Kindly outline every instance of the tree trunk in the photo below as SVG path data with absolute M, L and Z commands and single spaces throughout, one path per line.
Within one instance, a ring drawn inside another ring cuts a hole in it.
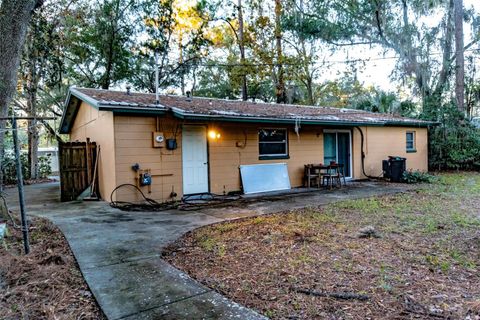
M 247 86 L 247 80 L 245 66 L 245 55 L 244 32 L 244 23 L 243 18 L 242 1 L 238 0 L 238 16 L 239 24 L 238 37 L 240 53 L 240 61 L 242 68 L 242 100 L 245 101 L 248 99 Z
M 26 62 L 27 66 L 26 69 L 24 89 L 26 93 L 27 107 L 26 109 L 28 116 L 35 117 L 37 116 L 37 96 L 40 74 L 43 67 L 43 63 L 39 53 L 35 39 L 40 36 L 39 28 L 39 24 L 34 17 L 31 23 L 30 29 L 27 35 L 25 50 Z M 38 179 L 38 155 L 39 135 L 37 123 L 37 120 L 29 120 L 27 129 L 28 141 L 28 158 L 29 174 L 24 174 L 25 178 L 34 179 Z
M 38 151 L 39 143 L 39 137 L 38 120 L 29 120 L 28 123 L 28 162 L 30 169 L 30 174 L 29 179 L 39 179 Z M 35 114 L 31 116 L 36 116 Z
M 26 32 L 34 9 L 37 6 L 41 5 L 42 1 L 34 0 L 25 0 L 7 1 L 5 0 L 1 2 L 0 11 L 0 107 L 0 116 L 6 116 L 8 107 L 15 92 L 17 77 L 17 71 L 19 64 L 20 56 L 25 39 Z M 3 149 L 5 121 L 0 121 L 0 162 L 3 161 Z M 0 174 L 0 186 L 3 185 L 3 175 Z
M 181 31 L 180 32 L 178 42 L 179 58 L 180 74 L 180 78 L 181 90 L 182 96 L 185 96 L 185 77 L 183 63 L 184 65 L 183 52 L 183 43 L 182 45 L 183 37 Z
M 6 121 L 0 121 L 0 192 L 3 191 L 3 170 L 2 166 L 4 157 L 4 145 L 5 133 Z M 6 117 L 7 115 L 7 108 L 1 108 L 0 111 L 0 117 Z
M 465 95 L 464 72 L 464 45 L 463 22 L 463 0 L 455 0 L 454 5 L 455 43 L 455 58 L 456 64 L 455 68 L 456 74 L 456 81 L 455 88 L 457 107 L 460 112 L 465 112 L 464 101 Z
M 275 0 L 275 36 L 276 40 L 277 70 L 276 96 L 277 103 L 286 103 L 286 94 L 284 78 L 283 62 L 282 43 L 281 21 L 282 7 L 281 0 Z
M 308 77 L 307 82 L 307 87 L 306 85 L 307 93 L 307 104 L 312 105 L 314 105 L 313 88 L 313 81 L 312 77 Z
M 423 112 L 424 114 L 436 117 L 436 109 L 442 105 L 442 95 L 447 84 L 451 73 L 451 55 L 453 43 L 454 31 L 454 19 L 453 15 L 454 7 L 454 0 L 449 0 L 446 17 L 445 32 L 442 50 L 442 67 L 439 73 L 437 82 L 434 88 L 429 88 L 427 80 L 429 76 L 423 72 L 415 57 L 416 69 L 419 70 L 415 72 L 417 79 L 417 85 L 422 92 L 423 108 Z
M 190 93 L 192 97 L 195 95 L 196 91 L 196 85 L 197 81 L 196 72 L 197 68 L 195 64 L 192 69 L 192 84 L 191 88 Z
M 114 16 L 111 22 L 110 28 L 110 32 L 108 41 L 108 45 L 106 57 L 106 68 L 103 79 L 102 84 L 102 89 L 108 90 L 111 84 L 112 80 L 112 75 L 114 64 L 115 54 L 115 50 L 114 45 L 116 41 L 117 33 L 117 25 L 119 17 L 120 4 L 120 0 L 116 1 Z

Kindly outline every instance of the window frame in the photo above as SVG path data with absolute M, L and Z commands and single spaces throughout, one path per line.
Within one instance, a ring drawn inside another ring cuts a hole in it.
M 406 131 L 406 136 L 405 134 L 406 140 L 406 152 L 408 153 L 412 153 L 416 152 L 416 132 L 414 131 Z M 409 145 L 409 141 L 408 137 L 410 133 L 412 136 L 411 144 L 412 144 L 411 148 L 409 148 L 408 143 Z
M 288 128 L 268 127 L 262 127 L 257 129 L 257 134 L 258 148 L 259 160 L 283 159 L 289 159 L 289 132 Z M 259 134 L 261 130 L 276 130 L 280 131 L 280 130 L 285 132 L 285 140 L 284 142 L 260 141 L 260 134 Z M 263 144 L 267 143 L 278 144 L 282 143 L 285 144 L 285 153 L 283 154 L 261 154 L 260 151 L 260 146 L 263 142 Z

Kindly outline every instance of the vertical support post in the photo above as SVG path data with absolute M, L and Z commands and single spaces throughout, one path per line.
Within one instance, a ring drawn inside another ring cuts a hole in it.
M 13 138 L 15 153 L 16 162 L 17 184 L 19 196 L 19 202 L 21 214 L 21 221 L 23 237 L 25 253 L 27 255 L 30 251 L 28 235 L 28 225 L 26 216 L 25 205 L 22 168 L 20 156 L 20 151 L 18 139 L 17 125 L 17 121 L 14 116 L 12 119 Z
M 90 138 L 86 138 L 86 160 L 87 176 L 88 186 L 90 187 L 92 182 L 91 179 L 91 147 Z M 92 191 L 91 189 L 90 192 Z

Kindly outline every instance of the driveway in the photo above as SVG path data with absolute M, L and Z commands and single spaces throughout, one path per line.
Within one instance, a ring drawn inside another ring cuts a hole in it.
M 164 261 L 159 257 L 163 248 L 185 233 L 201 226 L 233 219 L 311 206 L 317 206 L 344 199 L 358 198 L 405 191 L 407 187 L 402 185 L 369 182 L 351 184 L 349 188 L 333 191 L 319 191 L 301 194 L 292 194 L 270 197 L 249 202 L 241 207 L 231 206 L 220 208 L 203 209 L 199 211 L 125 212 L 111 208 L 106 202 L 79 202 L 60 203 L 56 200 L 58 193 L 58 183 L 54 183 L 26 186 L 26 194 L 28 214 L 45 217 L 53 221 L 64 233 L 77 260 L 81 270 L 91 290 L 108 319 L 260 319 L 264 318 L 253 310 L 245 308 L 202 285 Z M 7 189 L 9 204 L 13 210 L 16 206 L 16 189 Z

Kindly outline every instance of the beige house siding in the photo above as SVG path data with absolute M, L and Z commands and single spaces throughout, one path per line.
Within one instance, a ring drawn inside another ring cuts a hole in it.
M 364 135 L 365 173 L 371 176 L 378 176 L 382 174 L 382 160 L 386 159 L 390 156 L 399 156 L 407 159 L 407 169 L 424 171 L 428 171 L 428 132 L 426 128 L 388 127 L 360 127 Z M 353 157 L 354 178 L 358 179 L 365 178 L 361 165 L 361 136 L 358 130 L 354 128 L 353 135 L 354 146 Z M 407 153 L 406 148 L 406 132 L 415 131 L 415 136 L 416 152 Z
M 305 164 L 323 162 L 323 127 L 302 125 L 299 135 L 295 133 L 292 125 L 256 124 L 217 122 L 191 122 L 179 120 L 170 116 L 140 116 L 114 115 L 110 112 L 100 112 L 86 104 L 82 104 L 71 133 L 71 139 L 83 141 L 88 137 L 102 147 L 99 175 L 101 192 L 104 200 L 109 200 L 111 191 L 118 185 L 126 183 L 137 184 L 137 174 L 131 168 L 137 162 L 141 169 L 150 169 L 152 174 L 151 194 L 148 187 L 141 187 L 142 191 L 149 197 L 159 201 L 168 201 L 173 190 L 179 199 L 182 195 L 182 126 L 191 124 L 207 126 L 207 131 L 213 129 L 222 136 L 218 139 L 208 139 L 209 174 L 210 192 L 221 193 L 241 190 L 239 166 L 246 164 L 275 163 L 287 163 L 292 187 L 302 186 L 303 170 Z M 387 127 L 361 127 L 364 134 L 365 170 L 369 175 L 378 176 L 382 173 L 382 160 L 391 155 L 406 157 L 408 169 L 427 171 L 427 128 Z M 259 128 L 288 128 L 289 159 L 267 160 L 259 160 L 258 147 L 258 132 Z M 356 128 L 349 128 L 352 135 L 352 165 L 354 178 L 364 178 L 361 165 L 360 134 Z M 152 131 L 162 131 L 167 139 L 173 137 L 175 132 L 178 146 L 176 150 L 168 150 L 164 148 L 153 148 Z M 130 201 L 142 200 L 140 195 L 131 188 L 126 187 L 116 192 L 117 200 Z M 416 139 L 416 153 L 406 153 L 406 131 L 415 131 Z
M 115 115 L 115 142 L 116 154 L 115 163 L 117 175 L 117 185 L 126 183 L 137 184 L 137 174 L 132 170 L 132 166 L 137 162 L 142 170 L 151 169 L 152 179 L 151 194 L 148 193 L 148 187 L 142 187 L 142 191 L 149 197 L 158 200 L 167 200 L 172 190 L 181 196 L 182 186 L 182 166 L 181 143 L 181 127 L 178 131 L 177 138 L 178 148 L 175 150 L 168 150 L 165 148 L 153 148 L 152 132 L 157 131 L 157 117 L 139 117 Z M 167 118 L 158 118 L 158 130 L 164 132 L 165 138 L 172 138 L 175 131 L 176 126 L 181 124 L 174 119 L 169 117 Z M 131 188 L 123 188 L 117 191 L 117 199 L 122 200 L 129 201 L 141 199 L 140 195 Z
M 177 126 L 177 149 L 170 151 L 165 148 L 152 148 L 152 132 L 157 131 L 157 122 L 155 117 L 136 117 L 116 115 L 115 120 L 116 176 L 118 185 L 126 183 L 137 184 L 136 174 L 131 168 L 133 164 L 138 163 L 142 169 L 151 169 L 152 179 L 151 193 L 148 195 L 148 187 L 142 187 L 142 191 L 149 197 L 159 200 L 168 200 L 172 190 L 182 197 L 182 125 L 205 125 L 209 131 L 213 129 L 221 134 L 221 138 L 216 140 L 208 139 L 208 146 L 210 191 L 214 193 L 220 193 L 241 190 L 239 166 L 245 164 L 270 163 L 288 163 L 290 179 L 292 186 L 300 186 L 302 182 L 304 163 L 320 163 L 323 158 L 323 137 L 321 128 L 303 128 L 298 138 L 290 125 L 289 128 L 289 151 L 290 159 L 268 160 L 259 160 L 258 149 L 258 128 L 285 128 L 285 126 L 259 125 L 246 124 L 182 122 L 172 118 L 158 118 L 158 130 L 164 132 L 166 138 L 171 138 Z M 134 192 L 129 188 L 123 188 L 117 192 L 118 200 L 133 201 L 142 199 Z M 237 143 L 245 145 L 238 148 Z
M 70 141 L 85 141 L 88 137 L 92 142 L 96 142 L 100 149 L 98 173 L 99 181 L 99 190 L 103 199 L 109 200 L 110 194 L 116 184 L 114 134 L 114 125 L 112 112 L 104 111 L 100 111 L 86 103 L 82 101 L 70 133 Z
M 304 164 L 311 163 L 319 163 L 323 161 L 323 137 L 321 128 L 307 127 L 303 127 L 298 137 L 291 126 L 266 124 L 260 125 L 226 123 L 224 124 L 219 124 L 214 127 L 216 131 L 220 132 L 221 138 L 217 140 L 209 140 L 210 180 L 211 192 L 218 193 L 240 190 L 240 182 L 239 165 L 267 163 L 287 163 L 288 167 L 291 185 L 294 187 L 302 185 L 303 172 Z M 259 160 L 258 131 L 261 128 L 288 128 L 288 147 L 289 159 L 265 160 Z M 244 147 L 237 147 L 237 143 L 241 145 L 244 144 Z

